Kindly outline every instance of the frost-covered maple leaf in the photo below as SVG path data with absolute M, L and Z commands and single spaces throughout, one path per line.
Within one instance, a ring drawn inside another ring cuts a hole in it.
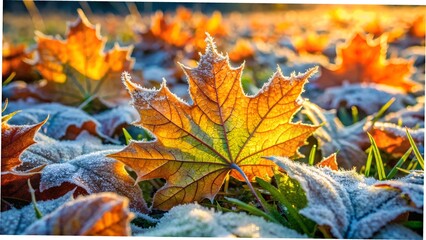
M 340 238 L 370 238 L 383 229 L 391 222 L 395 220 L 402 214 L 410 212 L 414 212 L 421 213 L 423 209 L 424 189 L 424 175 L 423 171 L 413 171 L 407 176 L 399 179 L 384 181 L 380 181 L 373 178 L 366 178 L 353 170 L 349 171 L 334 171 L 328 168 L 321 168 L 310 166 L 296 162 L 286 158 L 276 157 L 269 157 L 279 166 L 292 178 L 298 181 L 304 190 L 309 204 L 304 208 L 300 210 L 300 214 L 314 221 L 319 225 L 328 228 L 333 237 Z
M 155 193 L 153 207 L 161 209 L 169 209 L 177 204 L 198 201 L 204 198 L 213 199 L 221 187 L 227 174 L 241 181 L 253 181 L 256 176 L 266 178 L 273 175 L 274 164 L 260 157 L 269 155 L 294 156 L 299 148 L 317 127 L 298 123 L 291 123 L 292 115 L 301 107 L 302 101 L 300 95 L 308 77 L 315 73 L 315 69 L 311 69 L 303 74 L 284 77 L 279 69 L 255 96 L 247 96 L 243 93 L 240 80 L 243 67 L 233 68 L 229 66 L 228 58 L 218 53 L 211 38 L 207 37 L 207 49 L 196 68 L 182 67 L 188 78 L 190 94 L 194 103 L 190 105 L 184 102 L 171 93 L 164 82 L 160 89 L 146 89 L 132 82 L 127 74 L 123 74 L 123 81 L 132 96 L 134 106 L 139 112 L 142 118 L 136 124 L 150 130 L 157 138 L 150 142 L 133 142 L 121 152 L 109 155 L 131 167 L 138 175 L 138 181 L 156 178 L 166 178 L 167 184 Z

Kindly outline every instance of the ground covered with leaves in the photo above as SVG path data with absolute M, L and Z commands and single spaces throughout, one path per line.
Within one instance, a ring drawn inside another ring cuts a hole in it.
M 263 12 L 199 12 L 182 6 L 171 12 L 160 11 L 141 15 L 134 4 L 127 4 L 130 14 L 99 16 L 76 9 L 77 18 L 57 20 L 58 16 L 39 16 L 34 5 L 28 5 L 36 31 L 6 11 L 4 18 L 4 28 L 2 81 L 1 234 L 62 235 L 89 235 L 211 237 L 350 238 L 423 239 L 424 175 L 425 7 L 345 6 L 313 6 Z

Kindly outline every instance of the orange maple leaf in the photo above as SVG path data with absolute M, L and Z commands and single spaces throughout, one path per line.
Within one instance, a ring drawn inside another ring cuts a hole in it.
M 396 156 L 402 156 L 411 146 L 407 136 L 405 130 L 397 125 L 392 123 L 376 122 L 371 130 L 369 128 L 371 134 L 376 142 L 378 147 L 386 152 Z M 423 145 L 424 141 L 424 129 L 412 130 L 414 129 L 408 129 L 409 133 L 412 135 L 413 139 L 416 144 Z
M 328 67 L 321 67 L 321 75 L 316 81 L 316 85 L 323 88 L 342 85 L 344 82 L 351 83 L 374 83 L 388 85 L 408 92 L 413 90 L 418 84 L 408 79 L 411 76 L 413 61 L 396 58 L 386 59 L 386 55 L 387 43 L 385 34 L 374 41 L 369 35 L 365 36 L 360 33 L 356 33 L 345 45 L 337 47 L 337 56 L 335 65 Z
M 68 104 L 73 104 L 80 103 L 89 98 L 97 98 L 103 103 L 108 106 L 113 106 L 124 99 L 127 95 L 124 89 L 120 87 L 119 77 L 122 71 L 131 69 L 134 63 L 130 56 L 133 47 L 121 47 L 116 43 L 112 49 L 105 53 L 104 50 L 106 39 L 100 36 L 99 25 L 92 25 L 84 14 L 80 8 L 78 11 L 79 17 L 75 22 L 68 25 L 67 38 L 64 40 L 45 35 L 40 32 L 36 32 L 36 36 L 37 48 L 35 53 L 35 57 L 31 62 L 47 81 L 47 85 L 40 89 L 44 94 L 48 95 L 51 100 L 58 101 Z
M 166 19 L 162 11 L 158 11 L 152 16 L 151 21 L 152 21 L 150 29 L 147 33 L 143 34 L 144 39 L 149 38 L 154 38 L 150 41 L 157 41 L 159 39 L 172 46 L 180 47 L 184 47 L 191 38 L 191 36 L 189 32 L 183 28 L 183 21 L 179 19 Z
M 132 82 L 128 74 L 123 74 L 123 81 L 133 98 L 133 104 L 141 116 L 141 120 L 136 124 L 149 130 L 156 136 L 156 140 L 149 142 L 133 142 L 121 152 L 109 155 L 134 169 L 138 175 L 138 181 L 156 178 L 166 178 L 167 184 L 156 192 L 153 202 L 153 207 L 166 210 L 177 204 L 199 201 L 205 198 L 213 199 L 221 187 L 228 174 L 241 181 L 253 181 L 255 177 L 266 178 L 273 175 L 274 163 L 261 157 L 276 155 L 290 157 L 298 154 L 298 149 L 317 127 L 300 123 L 292 123 L 291 119 L 302 103 L 300 96 L 308 77 L 315 73 L 316 67 L 303 74 L 284 77 L 279 69 L 255 96 L 247 96 L 242 92 L 241 82 L 242 66 L 235 68 L 230 67 L 228 58 L 218 53 L 212 38 L 206 37 L 207 49 L 196 68 L 182 67 L 188 78 L 190 95 L 195 104 L 189 105 L 172 94 L 164 81 L 160 89 L 146 89 Z
M 317 163 L 316 166 L 321 167 L 328 167 L 333 170 L 338 170 L 337 155 L 338 154 L 334 153 L 329 156 L 324 158 L 321 162 Z

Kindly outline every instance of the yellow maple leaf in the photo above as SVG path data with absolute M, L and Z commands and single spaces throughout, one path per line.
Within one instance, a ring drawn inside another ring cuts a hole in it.
M 191 105 L 184 102 L 171 93 L 164 81 L 160 89 L 146 89 L 132 82 L 129 75 L 123 74 L 123 80 L 133 99 L 133 104 L 141 116 L 141 121 L 136 123 L 155 134 L 156 140 L 149 142 L 133 142 L 121 152 L 109 155 L 134 169 L 138 175 L 138 181 L 156 178 L 166 178 L 167 184 L 155 193 L 153 207 L 160 209 L 169 209 L 174 205 L 201 200 L 205 198 L 213 199 L 221 187 L 228 174 L 241 181 L 253 181 L 255 177 L 267 178 L 273 175 L 274 163 L 261 157 L 274 155 L 291 157 L 298 154 L 297 150 L 317 127 L 300 123 L 292 123 L 291 119 L 302 103 L 300 96 L 308 77 L 315 73 L 316 67 L 303 74 L 284 77 L 279 69 L 255 96 L 248 96 L 243 93 L 241 83 L 242 66 L 235 68 L 230 67 L 228 58 L 218 53 L 212 39 L 207 37 L 207 49 L 196 68 L 182 67 L 188 78 L 190 94 L 194 103 Z
M 396 58 L 386 59 L 387 42 L 385 34 L 374 41 L 369 35 L 365 36 L 361 33 L 357 33 L 344 45 L 337 48 L 337 53 L 336 64 L 328 67 L 321 67 L 321 76 L 316 81 L 317 86 L 324 88 L 341 85 L 345 82 L 350 83 L 374 83 L 388 85 L 408 92 L 413 90 L 418 84 L 408 79 L 412 72 L 413 61 Z

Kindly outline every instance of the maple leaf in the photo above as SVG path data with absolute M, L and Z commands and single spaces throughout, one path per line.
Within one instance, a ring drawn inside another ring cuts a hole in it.
M 26 229 L 25 234 L 36 235 L 65 235 L 118 236 L 130 236 L 130 222 L 133 217 L 128 208 L 128 199 L 124 198 L 112 193 L 100 193 L 89 196 L 80 197 L 75 200 L 66 203 L 53 212 L 34 223 Z
M 364 130 L 367 123 L 367 118 L 364 119 L 350 126 L 344 126 L 340 120 L 336 116 L 336 111 L 334 110 L 327 111 L 320 108 L 316 105 L 309 102 L 304 102 L 304 112 L 315 125 L 324 124 L 323 126 L 314 132 L 314 136 L 317 138 L 319 146 L 322 152 L 323 156 L 327 156 L 337 152 L 337 160 L 338 166 L 347 169 L 352 169 L 354 166 L 358 168 L 362 167 L 365 163 L 367 156 L 364 151 L 370 144 L 368 137 Z
M 68 104 L 80 104 L 84 101 L 90 98 L 94 98 L 99 99 L 105 105 L 110 107 L 126 101 L 127 93 L 122 89 L 119 77 L 122 71 L 127 70 L 131 70 L 134 60 L 129 57 L 133 47 L 121 47 L 116 43 L 112 49 L 105 53 L 103 52 L 106 39 L 101 37 L 99 31 L 99 25 L 92 25 L 86 17 L 81 9 L 78 10 L 79 18 L 73 23 L 69 24 L 66 39 L 54 38 L 36 31 L 36 37 L 37 47 L 34 58 L 31 62 L 47 81 L 45 86 L 41 86 L 38 90 L 38 95 L 42 98 L 47 98 L 53 101 L 57 101 Z
M 424 186 L 423 188 L 424 175 L 423 171 L 412 171 L 408 176 L 395 180 L 381 181 L 371 178 L 366 178 L 353 171 L 334 171 L 328 168 L 322 168 L 314 167 L 299 163 L 286 158 L 276 157 L 270 157 L 275 163 L 285 170 L 288 175 L 299 182 L 306 194 L 308 201 L 308 205 L 304 208 L 300 210 L 300 214 L 314 221 L 319 225 L 328 227 L 333 237 L 340 238 L 371 238 L 377 232 L 384 228 L 387 224 L 395 219 L 402 214 L 409 212 L 414 212 L 421 213 L 423 208 Z
M 160 89 L 146 89 L 132 82 L 127 74 L 123 74 L 123 81 L 132 96 L 134 106 L 139 112 L 141 119 L 137 124 L 151 131 L 157 139 L 150 142 L 133 142 L 121 152 L 109 155 L 131 167 L 138 175 L 138 181 L 154 178 L 166 178 L 167 184 L 155 193 L 153 207 L 160 209 L 168 209 L 177 204 L 196 201 L 206 198 L 214 199 L 228 173 L 240 181 L 245 181 L 244 177 L 240 175 L 241 170 L 247 177 L 246 181 L 253 181 L 256 176 L 263 178 L 273 175 L 273 163 L 261 158 L 261 156 L 270 155 L 297 156 L 297 150 L 317 127 L 291 121 L 292 116 L 301 106 L 300 94 L 308 77 L 315 73 L 315 68 L 297 76 L 286 77 L 278 70 L 256 96 L 247 96 L 243 93 L 240 80 L 243 66 L 231 68 L 227 57 L 218 53 L 212 39 L 207 37 L 207 49 L 196 68 L 182 67 L 188 78 L 190 93 L 194 104 L 190 105 L 182 101 L 172 94 L 164 82 Z
M 369 131 L 373 137 L 378 147 L 379 148 L 391 154 L 398 156 L 402 156 L 411 146 L 411 145 L 406 134 L 405 129 L 394 124 L 390 123 L 376 122 L 373 127 Z M 414 141 L 418 145 L 423 145 L 424 141 L 424 128 L 415 130 L 409 128 L 408 130 Z
M 413 61 L 396 58 L 386 59 L 386 54 L 387 44 L 385 34 L 373 41 L 369 35 L 365 36 L 360 33 L 356 33 L 351 39 L 347 41 L 346 45 L 337 47 L 337 56 L 335 65 L 328 67 L 321 67 L 321 76 L 314 82 L 318 87 L 325 88 L 342 85 L 344 82 L 351 83 L 371 83 L 382 84 L 394 87 L 409 92 L 415 89 L 419 85 L 408 79 L 411 76 Z
M 34 138 L 35 134 L 48 119 L 48 118 L 41 122 L 33 125 L 23 125 L 21 126 L 9 125 L 8 122 L 17 112 L 2 116 L 2 156 L 1 160 L 2 164 L 1 181 L 1 194 L 3 200 L 10 198 L 23 200 L 29 202 L 31 199 L 27 182 L 29 179 L 32 184 L 37 185 L 40 179 L 40 172 L 46 166 L 42 164 L 20 171 L 16 170 L 22 162 L 21 158 L 24 151 L 29 147 L 35 143 Z M 38 195 L 39 199 L 41 198 L 46 199 L 52 196 L 50 192 L 46 192 L 43 196 Z M 3 204 L 8 201 L 2 201 L 2 211 L 8 209 L 11 205 Z M 55 188 L 55 194 L 60 194 L 64 191 L 59 191 Z

